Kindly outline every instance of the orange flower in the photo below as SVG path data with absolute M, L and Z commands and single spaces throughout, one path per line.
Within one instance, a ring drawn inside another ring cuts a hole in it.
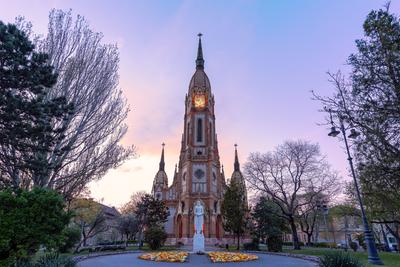
M 240 262 L 254 260 L 258 259 L 258 256 L 251 254 L 240 253 L 228 252 L 209 252 L 208 255 L 210 258 L 212 262 Z
M 189 254 L 187 252 L 173 251 L 168 251 L 164 252 L 152 252 L 143 254 L 138 257 L 139 258 L 145 260 L 157 261 L 162 262 L 185 262 Z

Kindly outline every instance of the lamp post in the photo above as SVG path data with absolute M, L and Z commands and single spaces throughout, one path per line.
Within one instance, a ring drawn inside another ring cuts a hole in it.
M 352 128 L 350 132 L 349 136 L 346 136 L 346 130 L 344 126 L 344 120 L 342 115 L 337 111 L 333 111 L 329 109 L 331 124 L 331 130 L 328 136 L 335 137 L 342 133 L 345 145 L 351 172 L 353 179 L 357 197 L 360 207 L 362 216 L 362 220 L 364 229 L 365 242 L 367 247 L 368 257 L 368 262 L 374 265 L 383 265 L 383 263 L 380 259 L 376 248 L 375 241 L 369 226 L 362 200 L 353 164 L 352 158 L 350 152 L 347 138 L 356 138 L 359 134 L 356 130 Z M 339 123 L 339 127 L 340 131 L 336 129 L 336 127 L 333 121 L 332 112 L 336 112 Z

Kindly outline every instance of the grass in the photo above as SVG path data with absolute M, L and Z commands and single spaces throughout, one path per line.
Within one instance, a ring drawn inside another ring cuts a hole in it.
M 60 256 L 72 257 L 76 256 L 80 256 L 92 254 L 96 253 L 97 254 L 104 254 L 112 252 L 134 251 L 151 251 L 151 250 L 147 244 L 143 244 L 145 245 L 140 249 L 136 246 L 129 246 L 125 249 L 100 251 L 96 252 L 90 252 L 86 250 L 83 251 L 78 253 L 66 252 L 68 253 L 60 253 Z M 166 251 L 175 250 L 178 248 L 175 246 L 164 246 L 159 249 L 154 251 L 154 252 L 161 251 Z M 32 259 L 34 262 L 36 261 L 42 256 L 46 254 L 46 252 L 42 251 L 40 251 L 36 253 Z
M 379 255 L 381 259 L 384 263 L 384 266 L 389 267 L 400 267 L 400 254 L 396 253 L 384 252 L 380 252 Z M 284 248 L 284 252 L 296 254 L 301 254 L 317 256 L 321 256 L 328 251 L 331 251 L 331 249 L 321 248 L 305 248 L 304 246 L 301 250 L 285 249 Z M 372 265 L 368 263 L 367 254 L 366 252 L 356 252 L 350 251 L 347 253 L 350 253 L 359 258 L 366 267 L 371 267 L 377 265 Z

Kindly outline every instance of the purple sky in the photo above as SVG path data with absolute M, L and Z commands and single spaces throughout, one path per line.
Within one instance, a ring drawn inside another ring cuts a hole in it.
M 0 0 L 0 20 L 11 23 L 18 14 L 33 22 L 35 33 L 46 33 L 48 12 L 51 8 L 72 9 L 73 13 L 85 16 L 93 29 L 104 33 L 104 43 L 118 43 L 120 51 L 120 86 L 124 91 L 132 110 L 127 120 L 129 130 L 123 144 L 133 144 L 137 146 L 140 156 L 111 171 L 101 181 L 90 184 L 92 195 L 97 199 L 104 198 L 104 203 L 119 206 L 128 200 L 132 193 L 139 190 L 150 191 L 153 178 L 157 170 L 162 141 L 166 143 L 166 170 L 171 180 L 174 166 L 178 159 L 180 139 L 183 128 L 184 98 L 190 79 L 194 71 L 197 40 L 196 34 L 202 31 L 205 69 L 210 79 L 216 102 L 216 122 L 221 160 L 225 167 L 225 171 L 230 177 L 233 167 L 233 144 L 237 142 L 242 166 L 250 152 L 266 152 L 286 140 L 301 138 L 319 143 L 322 151 L 334 168 L 340 171 L 344 179 L 348 179 L 346 157 L 338 141 L 327 136 L 327 129 L 316 125 L 323 120 L 323 115 L 317 112 L 319 104 L 311 100 L 310 89 L 327 96 L 333 91 L 327 80 L 326 71 L 346 70 L 346 59 L 355 49 L 354 39 L 362 37 L 362 23 L 370 10 L 382 7 L 385 1 L 352 0 L 320 1 L 166 1 L 122 1 L 76 0 L 64 1 L 32 0 Z M 391 12 L 399 13 L 400 3 L 392 1 Z

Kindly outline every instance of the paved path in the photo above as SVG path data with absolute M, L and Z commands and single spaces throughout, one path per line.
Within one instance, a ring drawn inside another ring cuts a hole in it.
M 262 267 L 315 267 L 315 264 L 301 259 L 272 255 L 264 254 L 257 254 L 260 258 L 255 261 L 251 261 L 243 263 L 212 263 L 209 259 L 207 255 L 202 255 L 190 254 L 188 262 L 182 263 L 177 263 L 155 262 L 143 260 L 137 258 L 141 253 L 133 253 L 131 254 L 125 254 L 108 256 L 104 256 L 88 259 L 78 263 L 78 267 L 133 267 L 137 266 L 144 267 L 156 266 L 165 267 L 179 267 L 202 266 L 215 267 L 219 265 L 227 266 L 238 265 L 245 266 Z

